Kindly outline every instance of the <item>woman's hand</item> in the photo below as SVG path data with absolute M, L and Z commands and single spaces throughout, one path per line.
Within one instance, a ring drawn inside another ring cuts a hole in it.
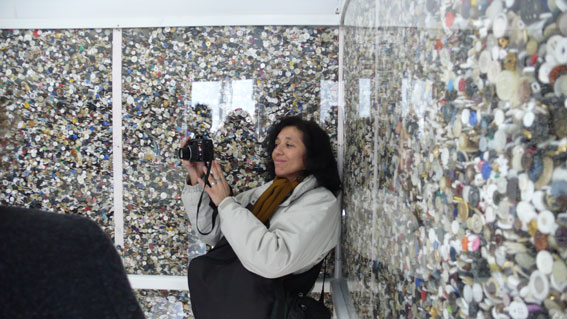
M 188 171 L 189 175 L 188 181 L 191 185 L 195 185 L 198 183 L 198 179 L 203 177 L 203 168 L 205 168 L 205 163 L 203 162 L 193 162 L 185 160 L 182 160 L 182 166 Z M 181 145 L 182 149 L 188 142 L 192 138 L 188 137 L 182 141 Z
M 218 206 L 226 197 L 230 196 L 230 188 L 225 178 L 223 171 L 218 162 L 219 161 L 213 160 L 211 170 L 208 181 L 210 186 L 205 186 L 202 176 L 206 173 L 206 167 L 203 167 L 202 170 L 203 174 L 198 180 L 199 184 L 206 190 L 214 204 Z

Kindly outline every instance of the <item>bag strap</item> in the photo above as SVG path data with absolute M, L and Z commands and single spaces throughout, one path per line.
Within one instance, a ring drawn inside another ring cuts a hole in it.
M 218 208 L 217 210 L 216 207 L 211 207 L 213 208 L 212 223 L 211 230 L 205 233 L 200 230 L 198 221 L 199 217 L 199 213 L 203 195 L 205 191 L 204 186 L 197 205 L 196 222 L 196 227 L 198 231 L 201 235 L 206 235 L 210 234 L 213 230 L 215 226 L 215 223 L 218 212 Z M 212 163 L 212 159 L 211 161 L 204 162 L 207 170 L 205 176 L 203 180 L 204 181 L 206 185 L 205 186 L 210 185 L 208 181 L 208 180 L 210 173 Z M 211 200 L 210 205 L 212 202 Z
M 325 256 L 324 260 L 323 269 L 323 278 L 321 294 L 319 300 L 320 303 L 324 303 L 324 291 L 326 275 L 327 258 L 329 254 L 329 253 Z

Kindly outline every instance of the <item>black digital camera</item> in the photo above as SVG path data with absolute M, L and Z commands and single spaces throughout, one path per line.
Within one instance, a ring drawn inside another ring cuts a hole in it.
M 214 160 L 213 144 L 211 140 L 203 138 L 198 138 L 196 139 L 192 139 L 188 141 L 184 148 L 178 148 L 178 155 L 179 159 L 186 160 L 194 162 L 206 162 Z

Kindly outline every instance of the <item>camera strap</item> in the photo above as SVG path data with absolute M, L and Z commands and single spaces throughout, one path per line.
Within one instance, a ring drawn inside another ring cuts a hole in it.
M 218 214 L 218 210 L 216 206 L 212 205 L 211 205 L 213 209 L 212 220 L 212 225 L 211 229 L 207 232 L 205 233 L 200 230 L 198 221 L 200 208 L 205 190 L 203 187 L 199 200 L 197 207 L 196 220 L 196 227 L 198 232 L 202 235 L 207 235 L 211 233 L 215 226 L 215 224 L 216 218 Z M 212 164 L 212 160 L 210 161 L 205 162 L 206 170 L 207 168 L 206 173 L 203 180 L 204 180 L 205 186 L 207 185 L 211 186 L 209 183 L 208 179 L 209 177 Z

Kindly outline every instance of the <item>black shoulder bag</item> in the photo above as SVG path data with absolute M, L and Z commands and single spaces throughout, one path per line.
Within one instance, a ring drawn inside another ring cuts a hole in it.
M 188 281 L 192 311 L 196 319 L 264 319 L 269 318 L 275 299 L 274 292 L 277 286 L 277 280 L 264 278 L 245 269 L 228 242 L 223 238 L 216 246 L 204 255 L 191 259 L 188 270 Z
M 326 256 L 324 260 L 305 273 L 297 275 L 289 275 L 281 279 L 276 291 L 276 301 L 270 319 L 331 319 L 331 313 L 324 303 L 324 289 L 326 273 Z M 320 297 L 318 301 L 307 295 L 307 294 L 315 282 L 321 269 L 322 262 L 324 263 L 322 288 Z M 312 283 L 308 286 L 304 285 L 307 283 Z
M 320 319 L 328 319 L 332 317 L 328 308 L 323 304 L 324 290 L 324 281 L 321 297 L 318 301 L 306 295 L 314 284 L 321 269 L 323 261 L 313 267 L 307 272 L 296 275 L 291 274 L 280 278 L 272 279 L 265 278 L 246 270 L 224 237 L 216 246 L 204 255 L 192 259 L 189 265 L 188 278 L 192 311 L 196 319 Z

